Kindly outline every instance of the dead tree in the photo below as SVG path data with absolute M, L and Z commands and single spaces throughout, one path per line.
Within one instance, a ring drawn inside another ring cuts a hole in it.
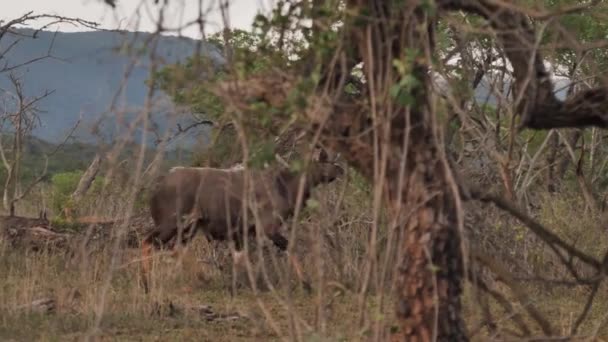
M 40 109 L 37 107 L 39 102 L 50 95 L 53 91 L 46 91 L 41 95 L 33 97 L 26 97 L 21 81 L 11 73 L 10 79 L 14 89 L 14 93 L 10 92 L 5 92 L 3 111 L 0 118 L 0 129 L 2 133 L 0 137 L 0 156 L 4 167 L 6 171 L 6 177 L 3 189 L 3 206 L 5 210 L 9 211 L 10 215 L 14 215 L 15 204 L 29 193 L 34 186 L 44 179 L 46 172 L 46 164 L 40 176 L 28 185 L 25 190 L 22 187 L 20 181 L 21 166 L 25 144 L 35 125 L 39 123 L 39 119 Z
M 33 63 L 52 57 L 54 39 L 48 48 L 46 54 L 31 59 L 10 64 L 7 60 L 2 58 L 18 45 L 18 41 L 7 45 L 0 53 L 0 59 L 2 63 L 0 67 L 0 74 L 10 73 L 9 77 L 14 90 L 5 90 L 3 95 L 0 122 L 0 157 L 7 174 L 4 185 L 2 198 L 3 208 L 13 215 L 16 203 L 22 199 L 39 183 L 46 177 L 49 156 L 55 154 L 72 134 L 80 122 L 78 121 L 63 141 L 49 155 L 45 156 L 45 165 L 40 175 L 27 186 L 23 188 L 20 182 L 20 170 L 25 142 L 32 130 L 39 121 L 39 112 L 38 103 L 53 93 L 53 91 L 46 91 L 40 95 L 32 97 L 25 96 L 21 81 L 13 72 Z M 24 25 L 37 20 L 51 19 L 52 22 L 32 32 L 30 38 L 35 38 L 39 31 L 53 24 L 64 23 L 77 24 L 91 28 L 97 28 L 97 23 L 80 19 L 48 14 L 35 14 L 31 11 L 22 16 L 0 23 L 0 41 L 9 34 L 15 34 L 14 28 L 19 25 Z M 27 38 L 28 34 L 19 33 L 21 38 Z
M 76 189 L 71 195 L 72 200 L 77 201 L 81 199 L 86 193 L 89 189 L 94 181 L 101 167 L 102 157 L 101 153 L 97 153 L 80 179 Z

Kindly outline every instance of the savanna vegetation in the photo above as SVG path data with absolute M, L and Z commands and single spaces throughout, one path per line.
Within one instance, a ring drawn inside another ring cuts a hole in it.
M 605 79 L 608 29 L 608 4 L 604 1 L 545 0 L 541 1 L 449 0 L 415 1 L 334 0 L 277 1 L 270 13 L 257 15 L 250 31 L 227 29 L 204 37 L 222 51 L 226 63 L 219 64 L 197 54 L 177 65 L 151 65 L 148 90 L 165 92 L 178 105 L 196 113 L 198 122 L 179 131 L 211 129 L 213 143 L 195 148 L 186 161 L 166 158 L 161 140 L 157 150 L 136 145 L 81 149 L 75 144 L 49 147 L 31 138 L 20 123 L 35 113 L 26 106 L 16 106 L 2 142 L 4 210 L 31 220 L 2 217 L 0 340 L 77 340 L 91 338 L 118 340 L 267 341 L 272 340 L 325 341 L 608 340 L 606 197 L 608 154 L 606 139 L 608 92 Z M 165 250 L 154 255 L 150 293 L 141 291 L 139 242 L 152 226 L 145 202 L 158 176 L 175 164 L 226 168 L 240 162 L 248 169 L 278 167 L 305 170 L 318 146 L 332 153 L 347 172 L 335 182 L 318 187 L 283 229 L 290 242 L 288 250 L 300 260 L 313 290 L 302 288 L 285 256 L 260 240 L 250 242 L 245 270 L 233 266 L 229 245 L 199 237 L 173 255 Z M 33 18 L 27 16 L 1 24 L 0 33 Z M 41 208 L 49 208 L 50 222 L 35 218 Z M 152 8 L 162 13 L 173 1 L 169 0 Z M 145 53 L 154 54 L 154 42 Z

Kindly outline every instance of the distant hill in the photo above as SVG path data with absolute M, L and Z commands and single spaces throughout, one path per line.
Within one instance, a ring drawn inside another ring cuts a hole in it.
M 78 170 L 85 170 L 93 159 L 98 150 L 98 146 L 92 144 L 80 142 L 69 142 L 59 146 L 35 137 L 28 137 L 24 146 L 24 150 L 21 169 L 21 180 L 23 184 L 27 184 L 40 176 L 44 169 L 45 163 L 45 156 L 52 154 L 48 161 L 46 182 L 56 173 L 67 172 Z M 192 152 L 181 150 L 172 150 L 165 152 L 162 165 L 163 169 L 175 165 L 185 165 L 190 164 L 193 157 Z M 140 151 L 140 145 L 127 146 L 121 151 L 118 163 L 129 162 L 134 162 L 133 156 L 137 156 Z M 148 149 L 146 153 L 146 164 L 150 162 L 156 155 L 157 151 L 153 149 Z M 0 184 L 4 184 L 6 177 L 6 171 L 4 166 L 0 162 Z M 10 146 L 13 137 L 3 134 L 2 138 L 6 147 Z
M 35 136 L 51 143 L 58 143 L 82 116 L 82 120 L 75 137 L 81 142 L 96 143 L 100 137 L 107 141 L 125 132 L 130 119 L 144 106 L 147 90 L 144 82 L 148 79 L 151 60 L 146 52 L 141 54 L 127 79 L 122 79 L 134 56 L 125 53 L 124 45 L 140 47 L 152 37 L 150 33 L 97 31 L 89 32 L 58 32 L 40 31 L 34 39 L 26 37 L 34 31 L 27 29 L 19 29 L 17 34 L 8 34 L 0 40 L 0 51 L 4 51 L 20 39 L 0 60 L 0 65 L 13 66 L 48 54 L 49 48 L 53 58 L 46 58 L 16 70 L 16 74 L 22 78 L 27 96 L 35 96 L 47 90 L 55 90 L 52 95 L 40 102 L 39 107 L 47 112 L 41 114 L 41 123 L 33 132 Z M 165 64 L 183 61 L 194 53 L 197 46 L 197 40 L 162 35 L 158 40 L 155 61 Z M 177 126 L 165 120 L 166 112 L 173 109 L 173 105 L 166 95 L 160 92 L 154 97 L 153 118 L 159 132 L 164 132 Z M 216 46 L 201 42 L 201 54 L 208 56 L 217 64 L 225 61 Z M 123 81 L 125 89 L 123 96 L 118 98 L 118 111 L 126 111 L 125 118 L 118 118 L 108 111 Z M 12 91 L 8 73 L 0 74 L 0 89 Z M 91 134 L 92 125 L 102 118 L 99 133 Z M 193 134 L 181 144 L 190 146 L 194 140 Z M 142 133 L 138 129 L 132 137 L 139 139 Z M 0 92 L 0 99 L 10 95 Z M 149 134 L 149 144 L 156 137 Z M 187 124 L 188 116 L 180 120 Z M 121 127 L 116 121 L 122 121 Z
M 82 116 L 82 122 L 75 136 L 77 141 L 95 145 L 101 137 L 106 141 L 124 135 L 137 110 L 143 109 L 147 91 L 146 85 L 151 61 L 146 53 L 142 53 L 128 78 L 123 80 L 125 71 L 131 63 L 132 56 L 125 52 L 125 45 L 135 46 L 135 51 L 145 52 L 144 43 L 151 38 L 151 34 L 139 32 L 118 32 L 98 31 L 73 33 L 40 31 L 34 39 L 26 37 L 34 32 L 29 29 L 19 29 L 16 34 L 8 34 L 0 40 L 0 52 L 12 47 L 0 60 L 0 65 L 12 66 L 47 55 L 50 48 L 52 58 L 47 58 L 19 69 L 17 74 L 22 77 L 26 95 L 33 96 L 50 89 L 56 91 L 40 103 L 40 107 L 47 111 L 41 115 L 41 124 L 32 132 L 36 137 L 55 144 L 63 140 L 65 135 Z M 214 63 L 221 64 L 225 61 L 220 52 L 214 45 L 190 39 L 171 36 L 161 36 L 157 43 L 157 61 L 163 64 L 183 61 L 194 53 L 199 42 L 201 47 L 200 53 L 209 57 Z M 154 100 L 153 121 L 149 126 L 155 127 L 160 133 L 175 129 L 176 124 L 166 121 L 166 113 L 174 108 L 170 98 L 159 91 Z M 117 99 L 119 112 L 123 109 L 127 112 L 123 118 L 108 110 L 124 80 L 125 93 Z M 485 102 L 491 85 L 485 79 L 476 90 L 475 95 L 478 101 Z M 179 143 L 183 147 L 191 147 L 198 137 L 205 137 L 204 131 L 198 130 L 192 132 Z M 0 89 L 11 90 L 8 72 L 0 75 Z M 104 119 L 98 133 L 92 135 L 91 128 L 98 119 Z M 11 96 L 0 91 L 0 109 L 11 101 L 4 101 Z M 142 132 L 138 130 L 127 136 L 139 142 Z M 156 136 L 148 134 L 147 142 L 151 145 Z M 187 126 L 187 115 L 179 120 Z M 562 79 L 557 86 L 563 87 L 567 82 Z M 494 104 L 497 100 L 490 95 L 489 103 Z M 565 88 L 557 96 L 563 98 L 565 93 Z M 176 143 L 168 147 L 177 147 Z

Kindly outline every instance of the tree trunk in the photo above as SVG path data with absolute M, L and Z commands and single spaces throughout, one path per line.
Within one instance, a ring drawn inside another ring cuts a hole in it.
M 398 294 L 397 313 L 401 323 L 401 334 L 407 341 L 467 341 L 464 323 L 461 316 L 462 260 L 459 232 L 457 228 L 457 214 L 454 200 L 457 195 L 453 193 L 448 181 L 449 167 L 442 157 L 439 141 L 442 130 L 438 128 L 431 100 L 429 69 L 434 48 L 434 28 L 435 20 L 425 8 L 415 2 L 407 2 L 397 7 L 371 0 L 350 1 L 363 15 L 357 19 L 367 25 L 357 25 L 353 30 L 354 43 L 363 59 L 365 76 L 369 83 L 370 112 L 377 128 L 371 146 L 377 146 L 376 159 L 384 157 L 387 163 L 384 176 L 376 163 L 361 164 L 361 155 L 350 153 L 349 158 L 357 159 L 362 171 L 378 186 L 380 177 L 385 177 L 384 190 L 394 219 L 402 225 L 404 235 L 400 243 L 403 256 L 398 269 Z M 403 88 L 401 95 L 395 91 L 395 86 L 401 86 L 413 76 L 420 85 Z M 399 67 L 389 61 L 404 63 Z M 417 208 L 413 214 L 407 215 L 413 208 Z
M 391 195 L 392 207 L 401 204 L 401 208 L 419 208 L 405 224 L 402 245 L 404 258 L 399 268 L 400 274 L 400 299 L 397 311 L 402 323 L 402 332 L 408 340 L 429 341 L 437 339 L 441 341 L 466 341 L 465 328 L 461 316 L 461 304 L 460 300 L 462 275 L 462 268 L 460 238 L 457 228 L 455 206 L 444 177 L 447 166 L 440 161 L 437 149 L 431 141 L 432 137 L 429 133 L 424 140 L 412 145 L 413 156 L 407 162 L 415 167 L 405 176 L 407 180 L 401 187 L 402 204 L 397 202 L 398 184 L 394 181 L 390 182 L 389 189 L 397 189 Z M 392 180 L 398 179 L 397 175 L 389 173 L 388 178 Z
M 79 181 L 78 185 L 75 191 L 71 194 L 71 198 L 75 201 L 79 200 L 84 196 L 91 186 L 97 175 L 100 169 L 101 165 L 101 156 L 98 152 L 95 156 L 91 163 Z
M 10 198 L 9 193 L 11 193 L 11 186 L 13 183 L 13 172 L 14 168 L 11 164 L 8 169 L 7 175 L 4 186 L 3 193 L 3 206 L 5 210 L 13 211 L 10 209 L 12 201 L 12 198 Z
M 559 144 L 559 135 L 554 133 L 549 142 L 549 149 L 547 157 L 547 170 L 546 179 L 547 191 L 551 193 L 555 193 L 557 188 L 556 169 L 556 161 L 558 152 Z
M 5 210 L 8 210 L 10 215 L 13 216 L 14 214 L 14 203 L 13 199 L 16 197 L 17 172 L 20 159 L 20 148 L 21 148 L 19 136 L 20 134 L 20 126 L 19 121 L 15 123 L 16 129 L 13 138 L 12 155 L 12 162 L 9 163 L 7 176 L 4 187 L 3 194 L 3 205 Z
M 564 178 L 568 169 L 571 164 L 571 158 L 568 153 L 564 153 L 560 159 L 558 163 L 558 167 L 556 177 L 557 182 L 560 183 Z M 573 149 L 576 150 L 576 146 L 582 133 L 581 129 L 576 129 L 567 135 L 568 142 Z
M 25 108 L 23 108 L 23 101 L 20 101 L 20 109 L 17 118 L 17 122 L 15 134 L 14 150 L 12 151 L 14 152 L 12 168 L 13 172 L 12 179 L 12 197 L 9 204 L 10 208 L 10 213 L 13 217 L 15 210 L 15 201 L 19 196 L 20 185 L 19 187 L 21 161 L 23 148 L 23 136 L 25 133 L 23 123 L 25 112 Z

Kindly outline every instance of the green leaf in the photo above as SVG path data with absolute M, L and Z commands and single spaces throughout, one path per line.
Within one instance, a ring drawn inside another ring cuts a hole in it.
M 251 168 L 255 168 L 259 169 L 263 168 L 267 164 L 269 164 L 274 161 L 275 157 L 275 145 L 273 141 L 262 141 L 254 150 L 250 159 L 249 160 L 249 165 Z
M 304 165 L 303 161 L 299 159 L 296 159 L 290 162 L 290 170 L 297 173 L 302 171 L 304 169 Z
M 313 210 L 317 209 L 320 207 L 320 203 L 317 200 L 310 198 L 308 200 L 307 198 L 306 204 L 307 208 L 309 208 Z
M 400 84 L 403 88 L 405 88 L 409 90 L 411 90 L 421 85 L 420 81 L 415 77 L 413 75 L 409 74 L 410 75 L 406 75 L 401 79 Z

